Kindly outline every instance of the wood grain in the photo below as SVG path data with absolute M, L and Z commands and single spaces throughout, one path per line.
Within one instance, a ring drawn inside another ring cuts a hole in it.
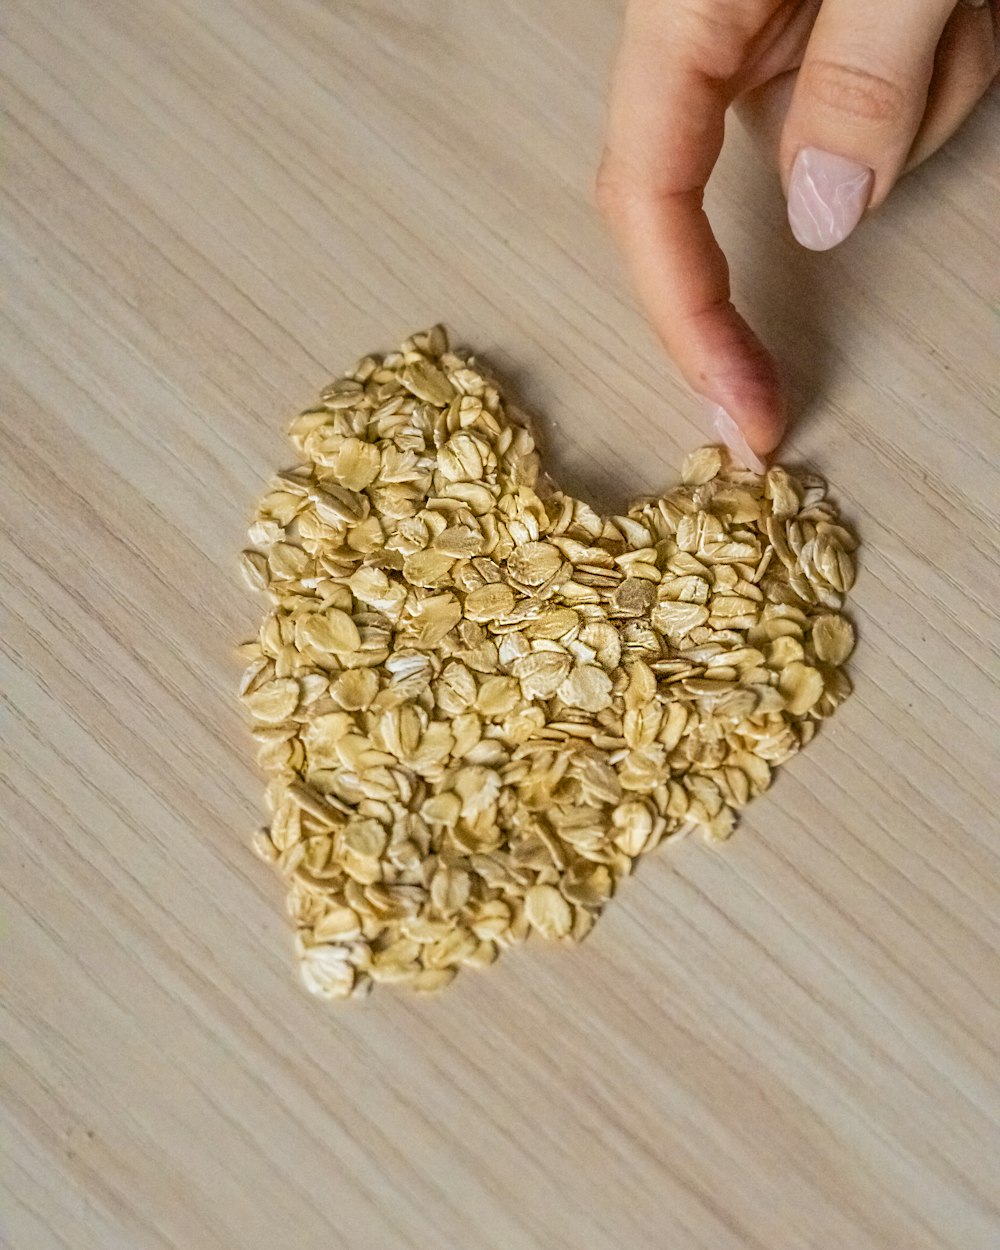
M 2 903 L 0 1242 L 11 1250 L 451 1250 L 806 1250 L 994 1250 L 1000 1243 L 1000 966 L 1000 628 L 1000 217 L 1000 98 L 994 93 L 951 145 L 898 189 L 889 206 L 833 255 L 805 255 L 790 243 L 773 183 L 733 134 L 710 196 L 743 307 L 787 361 L 800 416 L 787 453 L 822 469 L 864 535 L 855 698 L 757 805 L 722 852 L 689 841 L 645 864 L 580 952 L 531 948 L 429 1003 L 389 994 L 341 1010 L 313 1002 L 294 983 L 278 884 L 247 850 L 261 791 L 235 701 L 232 644 L 251 629 L 257 608 L 233 576 L 245 520 L 268 472 L 286 459 L 285 420 L 346 362 L 441 317 L 491 361 L 542 418 L 555 474 L 603 507 L 670 482 L 681 454 L 701 437 L 696 407 L 670 373 L 633 303 L 589 200 L 620 5 L 602 0 L 12 0 L 6 5 L 2 462 L 0 466 L 0 896 Z

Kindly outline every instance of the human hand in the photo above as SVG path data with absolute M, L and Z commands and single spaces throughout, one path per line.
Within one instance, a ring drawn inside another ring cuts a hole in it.
M 599 203 L 627 259 L 638 293 L 658 333 L 686 380 L 707 403 L 719 436 L 745 464 L 760 470 L 763 456 L 778 446 L 786 425 L 785 397 L 775 361 L 730 301 L 728 266 L 703 209 L 703 191 L 721 150 L 726 109 L 733 103 L 764 136 L 777 160 L 794 236 L 806 247 L 822 251 L 844 240 L 867 210 L 879 207 L 902 174 L 936 150 L 966 118 L 1000 69 L 995 13 L 981 0 L 897 0 L 891 5 L 862 0 L 630 0 L 611 95 L 606 145 L 598 180 Z

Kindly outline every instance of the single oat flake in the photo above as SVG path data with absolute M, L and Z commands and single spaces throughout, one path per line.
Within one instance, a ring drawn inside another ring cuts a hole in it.
M 239 649 L 247 664 L 239 695 L 253 719 L 270 818 L 253 847 L 286 881 L 302 981 L 321 998 L 346 998 L 392 982 L 426 993 L 447 986 L 461 967 L 483 968 L 534 931 L 565 944 L 581 941 L 638 857 L 696 828 L 711 842 L 729 837 L 738 811 L 770 785 L 774 769 L 800 750 L 852 689 L 843 666 L 854 645 L 854 630 L 841 608 L 854 579 L 856 539 L 840 521 L 821 478 L 776 467 L 761 476 L 734 466 L 720 447 L 704 447 L 687 457 L 676 489 L 609 519 L 553 487 L 541 472 L 533 437 L 473 358 L 449 350 L 444 329 L 435 326 L 385 357 L 366 356 L 291 424 L 298 465 L 278 474 L 258 508 L 241 564 L 248 583 L 272 601 L 257 638 Z

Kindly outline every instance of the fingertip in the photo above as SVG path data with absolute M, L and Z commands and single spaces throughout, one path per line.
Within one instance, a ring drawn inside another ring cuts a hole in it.
M 788 407 L 786 388 L 776 361 L 741 317 L 733 312 L 718 329 L 718 333 L 706 337 L 698 345 L 700 359 L 715 366 L 709 371 L 698 370 L 689 380 L 708 406 L 711 424 L 718 421 L 720 413 L 724 414 L 723 429 L 730 433 L 730 424 L 738 431 L 748 450 L 759 458 L 766 457 L 778 447 L 786 430 Z M 735 456 L 738 447 L 724 439 Z M 723 430 L 714 430 L 720 437 Z
M 721 406 L 705 400 L 706 416 L 712 435 L 727 448 L 736 463 L 759 474 L 766 472 L 766 463 L 750 446 L 740 427 L 729 413 Z
M 728 407 L 710 399 L 704 399 L 705 418 L 712 435 L 726 446 L 739 463 L 759 473 L 765 471 L 767 458 L 779 446 L 787 425 L 786 410 L 783 401 L 772 401 L 762 407 L 758 402 L 749 406 L 730 400 Z

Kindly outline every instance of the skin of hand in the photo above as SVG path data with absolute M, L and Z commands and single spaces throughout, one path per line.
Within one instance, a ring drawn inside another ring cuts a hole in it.
M 787 419 L 785 395 L 776 362 L 731 303 L 728 267 L 703 208 L 705 187 L 722 147 L 725 113 L 731 105 L 762 138 L 777 165 L 788 202 L 789 223 L 798 242 L 823 251 L 846 239 L 865 213 L 881 205 L 899 178 L 942 145 L 967 117 L 1000 70 L 996 9 L 982 0 L 728 0 L 630 0 L 612 84 L 605 149 L 597 182 L 598 203 L 626 258 L 637 292 L 658 334 L 690 387 L 704 399 L 717 434 L 743 463 L 758 470 L 783 437 Z

